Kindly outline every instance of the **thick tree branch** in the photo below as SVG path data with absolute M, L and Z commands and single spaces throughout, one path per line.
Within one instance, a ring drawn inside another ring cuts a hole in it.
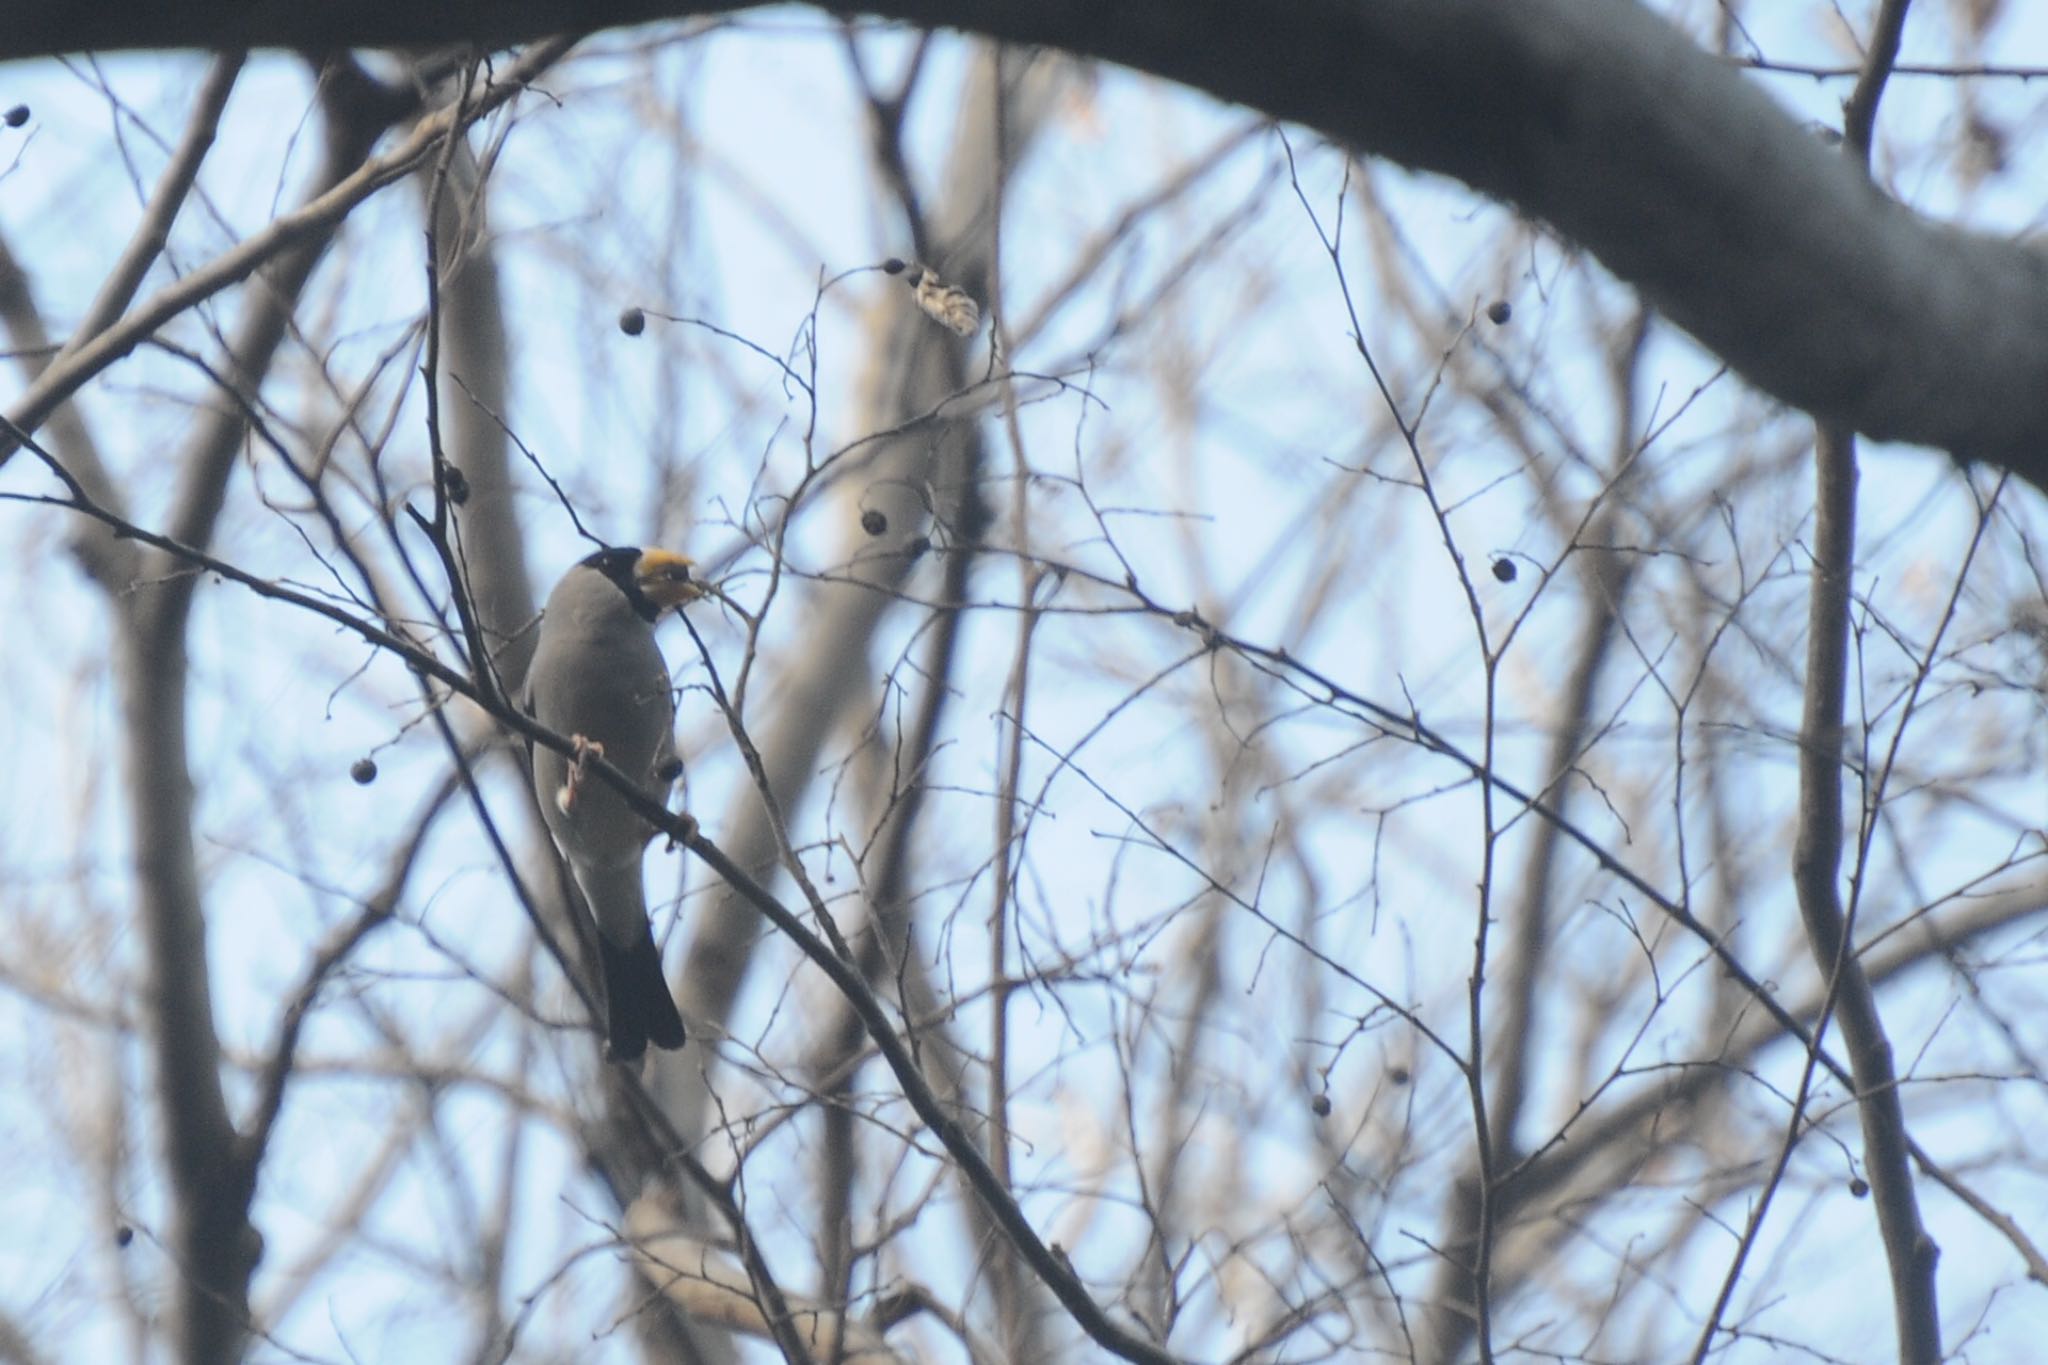
M 1917 1365 L 1942 1357 L 1935 1267 L 1939 1251 L 1921 1221 L 1908 1155 L 1911 1142 L 1904 1121 L 1892 1051 L 1869 981 L 1852 949 L 1855 898 L 1845 910 L 1838 885 L 1843 846 L 1842 761 L 1851 585 L 1855 561 L 1856 444 L 1852 434 L 1823 424 L 1816 433 L 1816 515 L 1809 618 L 1808 661 L 1799 765 L 1801 794 L 1792 873 L 1807 940 L 1839 1016 L 1855 1076 L 1870 1184 L 1890 1269 L 1899 1359 Z M 1876 109 L 1899 46 L 1908 0 L 1885 0 L 1861 78 L 1846 109 L 1845 147 L 1859 169 L 1868 165 Z M 1858 854 L 1854 885 L 1863 886 L 1868 844 Z
M 248 1216 L 259 1154 L 235 1132 L 222 1087 L 206 950 L 205 906 L 193 847 L 197 807 L 188 758 L 185 704 L 188 673 L 186 626 L 198 577 L 170 553 L 143 558 L 134 584 L 118 585 L 112 604 L 121 621 L 116 656 L 126 742 L 142 938 L 147 947 L 150 986 L 146 999 L 165 1129 L 166 1162 L 172 1202 L 171 1247 L 182 1271 L 176 1301 L 179 1360 L 229 1360 L 238 1354 L 248 1327 L 248 1283 L 263 1242 Z M 223 367 L 231 382 L 253 394 L 273 360 L 301 291 L 331 236 L 333 224 L 282 251 L 247 298 Z M 247 430 L 244 405 L 229 404 L 209 410 L 195 426 L 180 464 L 183 474 L 171 515 L 175 541 L 208 544 Z M 327 149 L 315 196 L 345 178 L 367 154 L 384 125 L 346 102 L 345 81 L 365 79 L 345 65 L 329 73 Z
M 1314 128 L 1348 145 L 1451 177 L 1545 220 L 1582 245 L 1766 393 L 1875 438 L 1923 443 L 2003 465 L 2048 487 L 2048 258 L 2028 247 L 1935 224 L 1890 200 L 1747 81 L 1632 0 L 1376 0 L 1302 0 L 1279 7 L 1242 0 L 876 0 L 853 9 L 1106 58 Z M 0 58 L 91 48 L 277 45 L 310 48 L 511 39 L 739 8 L 670 0 L 516 0 L 487 12 L 364 0 L 339 6 L 239 5 L 205 11 L 131 3 L 29 6 L 0 38 Z

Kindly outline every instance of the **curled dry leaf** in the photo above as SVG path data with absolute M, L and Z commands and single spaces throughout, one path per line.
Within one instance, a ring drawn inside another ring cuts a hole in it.
M 979 326 L 979 307 L 963 289 L 947 284 L 928 269 L 922 269 L 916 278 L 914 288 L 916 301 L 921 310 L 962 337 L 972 336 Z

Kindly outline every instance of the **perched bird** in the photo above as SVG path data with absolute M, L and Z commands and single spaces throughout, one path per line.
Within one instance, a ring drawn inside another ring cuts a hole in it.
M 641 859 L 654 830 L 630 810 L 621 794 L 586 765 L 586 756 L 597 754 L 639 782 L 650 797 L 663 802 L 680 768 L 673 746 L 674 707 L 667 667 L 652 630 L 660 612 L 704 595 L 687 558 L 664 550 L 617 546 L 592 553 L 570 569 L 551 592 L 544 611 L 526 684 L 525 708 L 538 723 L 573 739 L 578 753 L 573 759 L 537 744 L 532 751 L 533 781 L 544 818 L 595 921 L 607 1003 L 608 1058 L 619 1062 L 638 1060 L 650 1040 L 662 1048 L 679 1048 L 685 1041 L 684 1026 L 669 990 L 647 915 Z

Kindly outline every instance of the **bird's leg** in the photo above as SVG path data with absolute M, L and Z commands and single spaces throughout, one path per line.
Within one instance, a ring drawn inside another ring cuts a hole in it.
M 570 813 L 587 771 L 588 762 L 592 754 L 602 759 L 605 747 L 599 742 L 576 733 L 571 738 L 574 753 L 568 768 L 565 784 L 556 792 L 555 803 L 564 816 Z

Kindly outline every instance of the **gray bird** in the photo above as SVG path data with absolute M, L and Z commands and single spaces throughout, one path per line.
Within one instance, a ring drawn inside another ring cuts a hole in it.
M 642 784 L 649 797 L 663 802 L 680 768 L 673 742 L 674 706 L 666 664 L 652 631 L 659 613 L 704 595 L 687 559 L 665 550 L 616 547 L 593 553 L 571 568 L 548 597 L 528 675 L 524 706 L 537 722 L 576 741 L 576 760 L 539 745 L 532 752 L 533 781 L 541 811 L 595 922 L 607 1003 L 607 1055 L 613 1061 L 632 1062 L 644 1054 L 648 1040 L 667 1050 L 682 1047 L 686 1035 L 652 937 L 642 879 L 642 855 L 654 830 L 629 809 L 621 795 L 583 761 L 583 754 L 597 754 Z

